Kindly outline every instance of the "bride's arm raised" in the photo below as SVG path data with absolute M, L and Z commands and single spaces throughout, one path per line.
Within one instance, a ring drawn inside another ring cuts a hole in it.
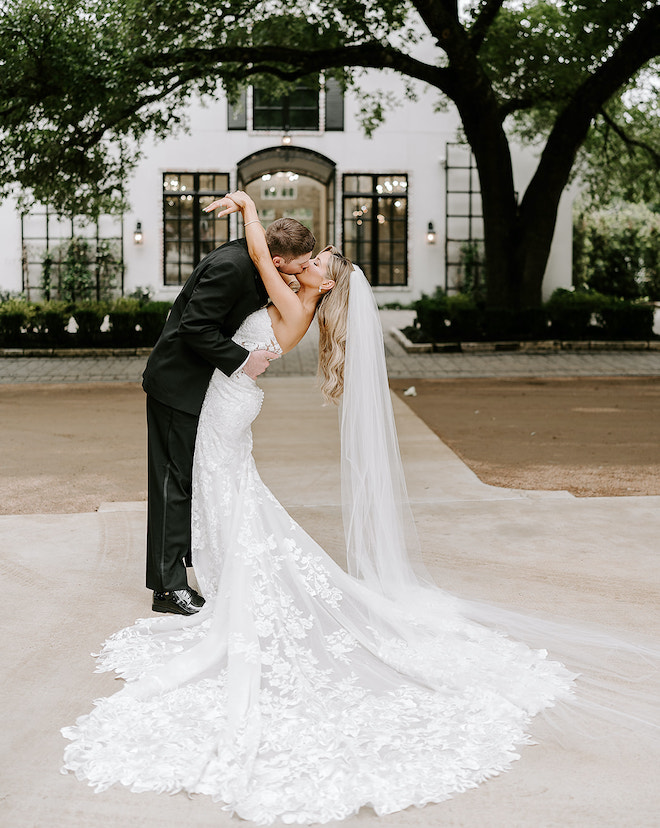
M 225 207 L 217 216 L 223 216 L 238 211 L 242 213 L 249 254 L 257 269 L 271 300 L 279 312 L 285 325 L 298 327 L 306 323 L 303 307 L 297 296 L 288 286 L 274 264 L 267 244 L 265 231 L 258 217 L 256 206 L 251 198 L 242 191 L 236 191 L 204 208 L 207 213 L 220 206 Z

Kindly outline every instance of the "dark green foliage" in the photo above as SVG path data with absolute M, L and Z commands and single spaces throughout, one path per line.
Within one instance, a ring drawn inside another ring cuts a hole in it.
M 104 333 L 101 329 L 105 316 L 109 309 L 105 304 L 93 302 L 86 302 L 78 305 L 74 306 L 72 314 L 78 326 L 78 330 L 76 334 L 76 343 L 77 347 L 96 347 L 102 344 L 104 337 Z
M 433 341 L 440 342 L 463 341 L 490 341 L 542 339 L 548 338 L 548 316 L 545 308 L 531 308 L 518 311 L 510 308 L 490 308 L 484 303 L 464 294 L 448 297 L 438 289 L 431 297 L 424 295 L 413 306 L 417 314 L 417 326 Z
M 623 167 L 630 182 L 643 167 L 658 163 L 657 95 L 653 76 L 660 47 L 660 7 L 652 0 L 571 0 L 523 0 L 515 3 L 481 0 L 320 0 L 316 3 L 184 0 L 0 0 L 0 197 L 17 189 L 65 214 L 93 215 L 122 208 L 125 182 L 138 161 L 144 141 L 167 136 L 185 126 L 186 106 L 197 98 L 215 99 L 224 91 L 232 100 L 244 84 L 253 82 L 277 95 L 295 80 L 312 80 L 324 71 L 356 91 L 362 123 L 368 133 L 379 124 L 394 95 L 379 89 L 363 93 L 362 68 L 386 71 L 404 79 L 408 96 L 413 97 L 418 83 L 437 91 L 434 108 L 453 101 L 479 168 L 485 231 L 485 259 L 489 275 L 487 302 L 492 308 L 538 306 L 561 194 L 569 182 L 580 148 L 589 163 Z M 521 138 L 534 143 L 539 162 L 524 193 L 515 193 L 510 145 Z M 593 124 L 606 127 L 590 145 L 588 138 Z M 649 176 L 644 192 L 655 190 Z
M 140 328 L 140 345 L 150 347 L 154 345 L 160 334 L 169 314 L 171 304 L 167 302 L 148 302 L 137 312 L 137 323 Z
M 623 300 L 611 299 L 598 311 L 598 320 L 602 328 L 602 338 L 616 340 L 648 340 L 653 338 L 654 307 L 647 304 L 637 304 Z
M 617 298 L 660 300 L 660 214 L 644 204 L 619 203 L 595 210 L 583 206 L 576 215 L 574 230 L 574 284 Z
M 45 251 L 42 257 L 42 272 L 40 288 L 45 300 L 57 299 L 72 303 L 84 301 L 108 301 L 115 295 L 120 283 L 123 265 L 118 243 L 104 239 L 98 240 L 75 236 L 70 239 Z
M 505 341 L 572 340 L 648 340 L 653 338 L 654 307 L 646 303 L 638 303 L 606 296 L 593 291 L 573 291 L 558 288 L 543 307 L 519 310 L 490 308 L 463 295 L 447 297 L 438 290 L 432 297 L 424 295 L 414 305 L 417 314 L 415 334 L 411 333 L 413 340 L 420 342 Z
M 595 316 L 601 309 L 607 300 L 605 296 L 595 292 L 572 291 L 563 289 L 557 289 L 546 304 L 551 326 L 552 336 L 559 339 L 585 339 L 590 338 L 590 332 Z
M 67 330 L 68 323 L 71 316 L 71 305 L 61 301 L 47 301 L 35 306 L 35 329 L 33 338 L 36 342 L 47 341 L 51 347 L 62 347 L 70 336 Z
M 142 303 L 136 299 L 124 299 L 117 303 L 109 315 L 112 345 L 116 347 L 150 347 L 154 345 L 164 325 L 172 305 L 167 302 L 150 302 Z
M 11 348 L 122 348 L 153 347 L 165 323 L 171 307 L 169 302 L 141 302 L 136 299 L 122 298 L 110 303 L 90 301 L 75 303 L 52 301 L 36 304 L 13 298 L 0 303 L 0 347 Z M 75 321 L 78 331 L 71 334 L 67 329 L 72 317 Z
M 17 298 L 11 297 L 0 303 L 0 345 L 9 348 L 19 347 L 23 336 L 29 330 L 34 314 L 34 306 L 19 297 Z

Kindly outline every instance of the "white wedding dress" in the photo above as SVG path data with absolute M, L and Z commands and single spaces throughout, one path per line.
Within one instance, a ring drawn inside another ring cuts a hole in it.
M 528 740 L 527 729 L 532 716 L 573 694 L 574 675 L 547 655 L 466 618 L 457 599 L 435 588 L 427 606 L 421 586 L 418 601 L 396 601 L 344 572 L 287 513 L 260 479 L 252 455 L 251 424 L 260 411 L 264 392 L 244 373 L 229 378 L 215 370 L 201 411 L 194 464 L 193 519 L 193 562 L 206 605 L 198 616 L 141 620 L 108 639 L 99 658 L 98 670 L 113 670 L 128 680 L 121 692 L 96 702 L 95 709 L 62 732 L 71 741 L 65 751 L 65 767 L 100 791 L 117 782 L 135 791 L 186 792 L 210 795 L 223 808 L 253 822 L 324 822 L 344 818 L 369 804 L 379 815 L 443 800 L 507 769 Z M 246 319 L 233 339 L 249 349 L 266 348 L 280 352 L 265 308 Z

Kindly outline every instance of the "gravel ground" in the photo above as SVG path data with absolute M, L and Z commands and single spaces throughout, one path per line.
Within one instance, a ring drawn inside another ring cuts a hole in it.
M 392 386 L 399 395 L 414 382 L 417 395 L 402 398 L 486 483 L 510 488 L 565 489 L 579 496 L 660 495 L 660 378 L 532 379 L 392 380 Z M 30 384 L 0 386 L 0 455 L 0 514 L 89 512 L 105 501 L 134 501 L 146 499 L 145 398 L 140 386 L 134 383 L 93 383 L 72 385 Z

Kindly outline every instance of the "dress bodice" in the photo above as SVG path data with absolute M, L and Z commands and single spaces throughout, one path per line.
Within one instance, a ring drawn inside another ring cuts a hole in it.
M 250 351 L 257 350 L 268 350 L 281 355 L 283 352 L 274 334 L 270 316 L 265 307 L 250 314 L 242 323 L 232 337 L 233 341 Z

